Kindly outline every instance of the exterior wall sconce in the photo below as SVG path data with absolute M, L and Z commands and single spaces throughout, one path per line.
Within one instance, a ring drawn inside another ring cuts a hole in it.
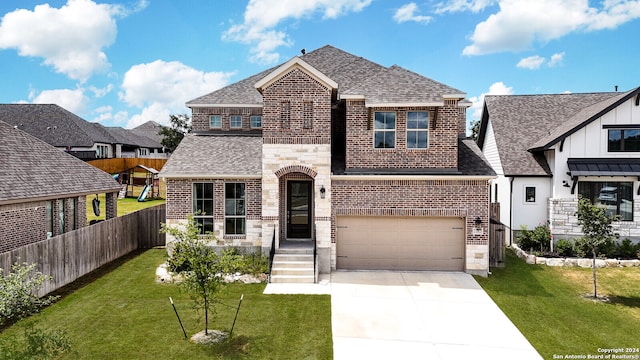
M 320 190 L 320 195 L 321 199 L 325 199 L 326 191 L 325 187 L 322 184 Z
M 476 228 L 480 228 L 480 227 L 482 223 L 482 219 L 481 221 L 480 217 L 476 217 L 474 221 L 474 225 L 475 223 Z

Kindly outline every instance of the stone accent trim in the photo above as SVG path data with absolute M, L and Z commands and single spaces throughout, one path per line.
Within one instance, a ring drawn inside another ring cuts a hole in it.
M 308 138 L 286 137 L 263 137 L 263 144 L 287 144 L 289 145 L 294 144 L 331 144 L 330 137 Z
M 280 178 L 285 175 L 293 173 L 301 173 L 306 175 L 312 178 L 312 179 L 316 177 L 317 176 L 317 172 L 310 168 L 302 165 L 292 165 L 281 168 L 274 173 L 278 178 Z

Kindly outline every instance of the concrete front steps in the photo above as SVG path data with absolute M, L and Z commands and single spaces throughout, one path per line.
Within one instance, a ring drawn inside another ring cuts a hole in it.
M 315 283 L 315 271 L 314 266 L 313 251 L 295 249 L 279 249 L 274 256 L 270 279 L 270 283 Z

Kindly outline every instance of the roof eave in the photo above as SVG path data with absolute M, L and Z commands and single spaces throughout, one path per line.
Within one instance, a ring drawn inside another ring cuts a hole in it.
M 444 106 L 444 102 L 386 102 L 365 102 L 365 106 L 368 107 L 431 107 Z
M 260 108 L 264 106 L 261 104 L 233 103 L 225 104 L 217 104 L 195 103 L 186 103 L 185 106 L 189 108 L 245 108 Z
M 187 173 L 175 173 L 167 172 L 169 173 L 160 172 L 159 176 L 164 179 L 221 179 L 225 180 L 234 179 L 261 179 L 262 175 L 236 174 L 227 174 Z

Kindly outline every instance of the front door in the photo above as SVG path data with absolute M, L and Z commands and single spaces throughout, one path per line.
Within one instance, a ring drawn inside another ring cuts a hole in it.
M 310 181 L 289 181 L 287 184 L 287 238 L 294 239 L 311 239 L 311 183 Z

